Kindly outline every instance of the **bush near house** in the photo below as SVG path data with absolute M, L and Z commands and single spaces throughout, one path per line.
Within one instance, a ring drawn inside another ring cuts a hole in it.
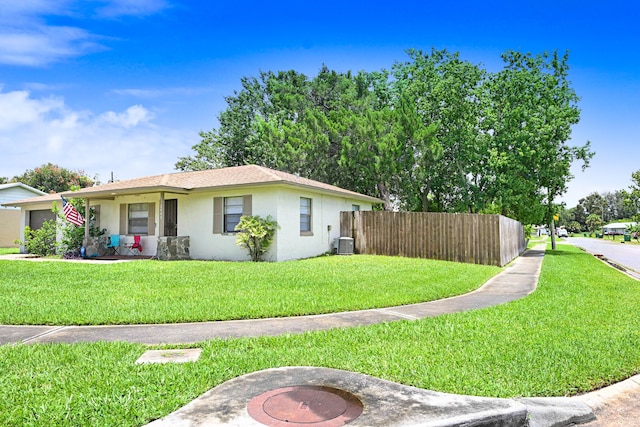
M 28 253 L 41 256 L 48 256 L 56 254 L 57 246 L 56 238 L 57 228 L 56 220 L 44 221 L 41 228 L 35 230 L 28 226 L 25 227 L 24 233 L 25 241 L 16 243 L 26 246 Z
M 247 249 L 252 261 L 256 262 L 261 260 L 261 258 L 271 245 L 276 231 L 279 227 L 276 221 L 270 216 L 263 218 L 259 216 L 242 216 L 235 229 L 238 233 L 236 243 Z

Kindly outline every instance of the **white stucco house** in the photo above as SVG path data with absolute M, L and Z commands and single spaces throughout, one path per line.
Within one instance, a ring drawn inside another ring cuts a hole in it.
M 636 222 L 620 222 L 616 223 L 613 223 L 605 225 L 602 228 L 604 235 L 622 235 L 626 233 L 628 228 L 636 225 Z
M 45 195 L 46 193 L 25 184 L 17 183 L 0 184 L 0 247 L 17 247 L 15 240 L 20 239 L 20 208 L 15 206 L 3 206 L 4 203 L 8 203 L 31 197 Z M 35 213 L 32 222 L 37 228 L 37 223 L 53 218 L 53 214 L 50 210 L 45 214 L 46 218 L 35 218 Z
M 60 196 L 67 198 L 80 198 L 95 211 L 95 226 L 107 229 L 106 235 L 121 235 L 121 245 L 132 243 L 135 235 L 141 236 L 142 254 L 167 259 L 249 260 L 248 252 L 236 244 L 235 226 L 242 215 L 272 216 L 280 226 L 271 247 L 264 258 L 272 262 L 316 256 L 332 250 L 334 238 L 340 237 L 340 211 L 368 210 L 381 201 L 375 198 L 309 179 L 255 165 L 241 166 L 193 172 L 181 172 L 120 181 L 60 194 L 37 197 L 11 202 L 9 206 L 21 208 L 21 228 L 29 224 L 31 211 L 51 208 L 53 202 L 60 204 Z M 85 243 L 90 255 L 104 245 L 104 240 L 97 242 L 90 238 L 86 232 Z

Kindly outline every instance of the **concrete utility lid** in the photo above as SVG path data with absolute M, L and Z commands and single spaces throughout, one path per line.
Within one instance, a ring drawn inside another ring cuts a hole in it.
M 170 350 L 148 350 L 134 363 L 138 364 L 161 363 L 180 363 L 193 362 L 197 361 L 200 356 L 202 349 L 174 349 Z
M 279 388 L 263 393 L 249 401 L 247 408 L 249 415 L 258 422 L 270 427 L 299 427 L 303 426 L 322 427 L 337 427 L 345 425 L 361 415 L 363 410 L 363 406 L 360 400 L 352 394 L 343 390 L 321 386 L 303 386 L 296 386 Z
M 419 426 L 459 427 L 463 425 L 502 427 L 567 427 L 593 420 L 594 416 L 587 404 L 566 398 L 528 399 L 503 399 L 453 395 L 415 388 L 356 373 L 326 368 L 302 367 L 285 367 L 256 372 L 241 376 L 219 385 L 177 411 L 151 423 L 147 427 L 211 427 L 215 426 L 254 427 L 334 427 L 346 424 L 350 427 L 392 426 L 396 427 Z

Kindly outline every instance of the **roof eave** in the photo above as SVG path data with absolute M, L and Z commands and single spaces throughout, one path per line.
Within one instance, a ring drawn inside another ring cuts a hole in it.
M 118 196 L 127 196 L 162 192 L 180 194 L 188 194 L 193 191 L 189 189 L 167 186 L 150 186 L 148 187 L 137 187 L 117 189 L 110 189 L 98 190 L 99 187 L 95 187 L 95 190 L 89 191 L 74 191 L 61 193 L 63 196 L 71 198 L 103 198 L 112 199 Z

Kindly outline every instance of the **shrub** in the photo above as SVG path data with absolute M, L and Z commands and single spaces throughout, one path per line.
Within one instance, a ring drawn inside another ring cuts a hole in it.
M 533 234 L 534 230 L 534 226 L 530 224 L 526 225 L 524 225 L 524 236 L 526 241 L 530 240 Z
M 55 203 L 52 211 L 57 214 L 60 219 L 61 237 L 60 250 L 65 258 L 75 258 L 80 256 L 80 249 L 83 244 L 86 224 L 89 224 L 89 236 L 94 237 L 102 235 L 106 232 L 106 228 L 101 230 L 95 226 L 95 209 L 91 207 L 89 216 L 87 217 L 84 205 L 81 199 L 70 199 L 68 203 L 72 203 L 82 216 L 87 220 L 83 226 L 76 226 L 66 221 L 64 215 L 57 207 Z
M 29 253 L 42 256 L 54 255 L 57 249 L 56 236 L 57 228 L 55 219 L 53 220 L 45 221 L 42 226 L 42 227 L 36 230 L 32 229 L 28 226 L 26 226 L 24 232 L 25 240 L 24 245 L 27 249 Z
M 276 231 L 279 227 L 276 221 L 269 216 L 265 219 L 258 216 L 242 216 L 234 230 L 239 231 L 236 239 L 237 244 L 247 249 L 252 261 L 260 261 L 262 256 L 268 249 L 272 241 Z

